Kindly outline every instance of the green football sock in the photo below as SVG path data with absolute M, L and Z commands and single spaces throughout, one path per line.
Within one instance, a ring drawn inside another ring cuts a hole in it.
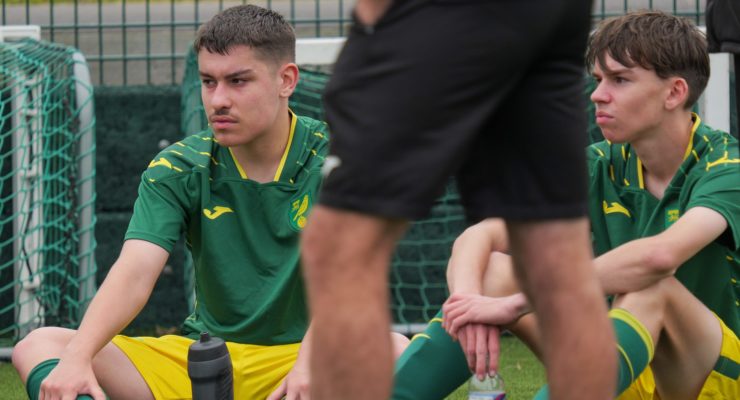
M 441 325 L 442 319 L 441 310 L 429 323 L 425 331 L 414 336 L 406 349 L 396 362 L 392 400 L 425 400 L 442 399 L 452 392 L 469 379 L 471 375 L 465 356 L 459 343 L 453 341 Z
M 44 361 L 34 367 L 29 374 L 27 379 L 26 386 L 27 393 L 30 399 L 31 400 L 38 400 L 40 390 L 40 386 L 42 382 L 51 372 L 55 368 L 59 362 L 59 359 L 50 359 L 45 361 Z M 76 400 L 93 400 L 92 396 L 84 395 L 78 395 Z
M 654 352 L 653 342 L 650 334 L 641 322 L 625 309 L 616 308 L 609 311 L 609 315 L 614 328 L 619 356 L 618 361 L 617 395 L 621 394 L 635 381 L 648 365 L 652 359 Z M 545 400 L 549 398 L 548 386 L 546 385 L 535 394 L 534 400 Z
M 642 323 L 638 320 L 629 311 L 622 309 L 616 308 L 609 311 L 609 316 L 613 324 L 617 341 L 617 346 L 619 353 L 619 375 L 617 385 L 617 394 L 621 394 L 635 381 L 648 365 L 652 359 L 654 352 L 654 348 L 653 341 L 650 334 Z

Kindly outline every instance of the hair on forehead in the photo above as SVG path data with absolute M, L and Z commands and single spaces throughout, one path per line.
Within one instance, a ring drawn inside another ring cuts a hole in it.
M 661 79 L 678 76 L 685 79 L 689 87 L 689 96 L 687 100 L 687 107 L 692 107 L 705 88 L 709 77 L 709 59 L 706 39 L 704 35 L 690 20 L 657 11 L 639 11 L 605 20 L 600 23 L 590 38 L 586 58 L 588 69 L 592 72 L 596 63 L 607 73 L 612 72 L 606 64 L 607 56 L 628 68 L 639 66 L 645 69 L 654 71 Z
M 232 7 L 221 11 L 199 28 L 192 46 L 197 54 L 204 49 L 212 53 L 227 55 L 232 48 L 241 45 L 248 46 L 264 59 L 278 63 L 295 61 L 295 34 L 291 25 L 287 23 L 281 15 L 276 12 L 254 5 L 249 4 Z

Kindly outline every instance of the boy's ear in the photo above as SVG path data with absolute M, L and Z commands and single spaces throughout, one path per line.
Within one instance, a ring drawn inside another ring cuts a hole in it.
M 688 84 L 684 78 L 678 77 L 670 77 L 669 80 L 670 86 L 670 90 L 665 104 L 667 109 L 672 110 L 678 107 L 684 107 L 689 95 L 689 89 Z
M 299 69 L 295 63 L 287 63 L 282 66 L 278 72 L 281 80 L 280 97 L 289 97 L 293 92 L 298 82 L 299 76 Z

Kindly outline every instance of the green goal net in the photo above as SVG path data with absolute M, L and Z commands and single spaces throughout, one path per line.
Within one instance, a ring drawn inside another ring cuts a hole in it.
M 436 202 L 429 217 L 424 220 L 413 223 L 406 235 L 399 243 L 392 262 L 390 277 L 391 311 L 398 331 L 412 332 L 424 329 L 422 325 L 436 314 L 448 295 L 445 272 L 453 241 L 466 226 L 463 210 L 453 183 L 450 183 L 445 192 Z M 329 78 L 328 67 L 324 65 L 300 65 L 300 79 L 296 90 L 290 100 L 290 106 L 296 114 L 323 120 L 323 111 L 321 96 Z M 200 84 L 195 53 L 191 50 L 187 56 L 182 88 L 181 105 L 181 127 L 186 135 L 197 133 L 207 128 L 207 123 L 200 96 Z M 186 266 L 186 281 L 191 278 L 192 270 Z
M 0 212 L 1 216 L 0 231 L 0 348 L 11 345 L 36 327 L 48 325 L 76 327 L 95 290 L 94 227 L 95 176 L 94 161 L 95 151 L 93 101 L 93 91 L 85 58 L 73 48 L 30 39 L 0 43 Z

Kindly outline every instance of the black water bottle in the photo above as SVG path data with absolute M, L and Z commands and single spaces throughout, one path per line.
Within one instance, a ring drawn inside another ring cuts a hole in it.
M 188 372 L 191 382 L 193 400 L 233 400 L 233 380 L 231 359 L 225 342 L 217 337 L 211 337 L 208 332 L 202 332 L 199 340 L 190 345 L 188 352 Z

